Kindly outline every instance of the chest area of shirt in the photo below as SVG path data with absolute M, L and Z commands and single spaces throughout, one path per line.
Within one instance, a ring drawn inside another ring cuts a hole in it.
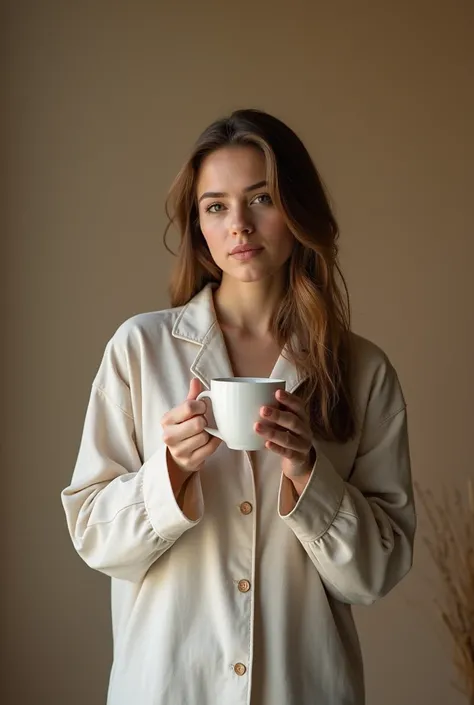
M 250 338 L 238 347 L 224 340 L 223 336 L 214 336 L 203 349 L 189 342 L 168 338 L 159 346 L 149 346 L 140 364 L 135 366 L 131 389 L 138 444 L 144 461 L 155 451 L 162 435 L 161 418 L 171 409 L 186 401 L 191 377 L 198 377 L 206 388 L 214 376 L 286 377 L 290 368 L 279 352 L 277 345 L 255 346 Z M 354 458 L 355 446 L 351 443 L 342 445 L 321 443 L 321 448 L 332 460 L 336 468 L 344 478 L 348 477 Z M 260 459 L 252 458 L 257 486 L 265 482 L 265 468 L 268 450 Z M 236 460 L 235 453 L 222 446 L 218 455 L 219 465 L 226 455 L 225 462 Z M 287 390 L 293 391 L 296 378 L 290 376 L 287 380 Z M 238 349 L 239 358 L 236 370 L 232 368 L 231 357 L 236 355 Z M 240 462 L 248 468 L 249 463 L 240 458 Z M 274 462 L 279 460 L 278 456 L 270 454 Z

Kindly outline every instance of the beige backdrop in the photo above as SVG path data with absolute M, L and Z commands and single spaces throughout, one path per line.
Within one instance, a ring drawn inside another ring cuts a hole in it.
M 355 329 L 384 346 L 399 371 L 409 403 L 414 474 L 423 484 L 460 483 L 472 471 L 473 381 L 473 195 L 474 191 L 473 0 L 347 2 L 310 0 L 279 4 L 271 1 L 213 2 L 11 0 L 5 8 L 6 89 L 5 136 L 7 177 L 2 288 L 6 286 L 3 349 L 2 509 L 4 547 L 2 612 L 9 704 L 103 705 L 111 655 L 107 578 L 91 571 L 76 557 L 66 531 L 58 493 L 70 481 L 90 385 L 107 339 L 124 319 L 135 313 L 167 306 L 166 285 L 171 260 L 162 245 L 164 195 L 192 141 L 209 121 L 235 107 L 258 106 L 286 119 L 304 138 L 331 191 L 342 230 L 342 258 L 352 295 Z M 452 690 L 449 645 L 431 609 L 430 564 L 420 542 L 414 571 L 401 587 L 378 605 L 357 612 L 366 661 L 369 705 L 459 705 L 464 701 Z

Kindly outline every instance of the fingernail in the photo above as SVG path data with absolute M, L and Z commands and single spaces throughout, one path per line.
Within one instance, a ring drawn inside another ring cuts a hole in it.
M 255 427 L 256 431 L 262 431 L 263 427 L 262 424 L 258 423 L 256 423 Z
M 262 410 L 262 415 L 267 416 L 271 416 L 272 412 L 272 409 L 268 407 L 264 407 Z
M 286 395 L 285 391 L 281 390 L 277 390 L 276 394 L 281 398 L 285 398 L 286 396 Z

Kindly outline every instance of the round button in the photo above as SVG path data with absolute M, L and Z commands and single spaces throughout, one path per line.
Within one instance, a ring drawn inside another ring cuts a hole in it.
M 251 586 L 249 581 L 245 579 L 241 579 L 238 584 L 238 588 L 240 592 L 245 593 L 249 591 Z
M 250 502 L 244 501 L 240 506 L 240 510 L 242 514 L 247 515 L 251 513 L 253 509 L 252 505 Z
M 239 676 L 243 676 L 246 672 L 246 668 L 244 664 L 240 663 L 236 663 L 234 666 L 234 672 Z

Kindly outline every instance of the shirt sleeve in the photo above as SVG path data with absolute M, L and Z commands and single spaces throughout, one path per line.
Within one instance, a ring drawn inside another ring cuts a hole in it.
M 160 439 L 157 450 L 143 463 L 135 442 L 135 427 L 131 406 L 127 401 L 128 388 L 115 369 L 110 355 L 106 353 L 98 378 L 93 386 L 87 411 L 78 457 L 70 486 L 64 489 L 61 496 L 69 531 L 76 550 L 88 565 L 112 577 L 137 582 L 141 580 L 152 564 L 172 546 L 183 533 L 199 523 L 203 515 L 204 505 L 199 474 L 195 473 L 188 481 L 181 506 L 173 494 L 168 471 L 166 446 Z M 99 380 L 107 380 L 110 392 L 98 386 Z
M 330 593 L 338 599 L 351 604 L 369 604 L 390 591 L 411 568 L 416 521 L 411 476 L 406 410 L 404 406 L 381 418 L 376 409 L 369 409 L 357 455 L 349 481 L 344 480 L 316 443 L 317 457 L 309 480 L 296 505 L 291 496 L 290 481 L 282 477 L 279 496 L 279 512 L 281 517 L 293 531 L 305 549 Z

